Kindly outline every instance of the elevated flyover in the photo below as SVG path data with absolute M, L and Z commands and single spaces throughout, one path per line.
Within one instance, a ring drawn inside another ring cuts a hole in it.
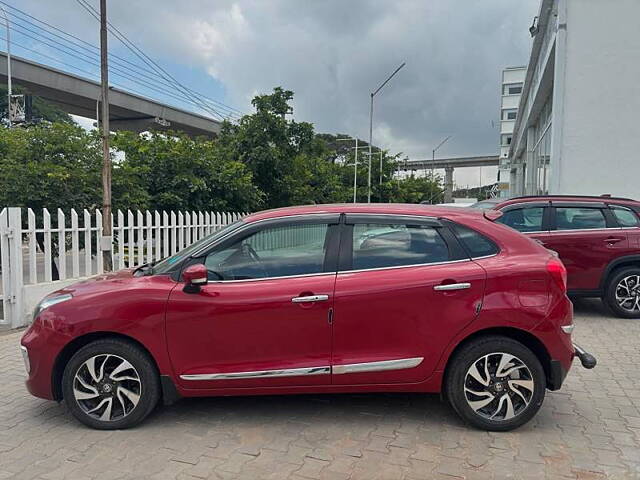
M 400 168 L 412 171 L 424 171 L 434 169 L 445 169 L 444 195 L 444 202 L 448 203 L 452 202 L 453 186 L 453 173 L 455 168 L 494 166 L 499 166 L 499 156 L 481 156 L 465 157 L 443 158 L 419 160 L 408 160 L 402 163 Z
M 220 132 L 221 122 L 208 117 L 164 104 L 111 86 L 109 94 L 111 131 L 130 130 L 138 132 L 153 130 L 180 130 L 191 136 L 203 136 L 214 137 Z M 38 96 L 59 107 L 67 113 L 89 118 L 96 119 L 97 103 L 101 95 L 100 83 L 16 56 L 11 56 L 12 84 L 22 86 L 31 94 Z M 0 83 L 7 83 L 7 54 L 0 51 Z

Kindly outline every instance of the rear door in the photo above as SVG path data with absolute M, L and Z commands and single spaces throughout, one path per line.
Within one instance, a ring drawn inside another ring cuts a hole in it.
M 464 254 L 450 231 L 439 223 L 420 218 L 380 215 L 347 215 L 343 230 L 339 271 L 336 279 L 333 330 L 332 383 L 337 385 L 382 384 L 405 382 L 416 382 L 426 379 L 433 371 L 444 347 L 452 336 L 474 319 L 483 296 L 485 280 L 485 271 Z
M 595 290 L 599 288 L 602 275 L 610 261 L 628 250 L 628 240 L 626 232 L 618 226 L 612 214 L 604 203 L 594 202 L 559 202 L 553 201 L 551 211 L 551 231 L 546 242 L 547 247 L 557 252 L 567 269 L 568 281 L 568 290 L 579 291 Z

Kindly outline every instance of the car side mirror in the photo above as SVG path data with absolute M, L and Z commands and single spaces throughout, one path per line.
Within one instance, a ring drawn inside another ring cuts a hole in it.
M 208 283 L 208 275 L 207 268 L 202 264 L 195 264 L 188 267 L 183 271 L 182 276 L 185 283 L 185 286 L 183 290 L 186 293 L 197 293 L 200 291 L 200 287 Z

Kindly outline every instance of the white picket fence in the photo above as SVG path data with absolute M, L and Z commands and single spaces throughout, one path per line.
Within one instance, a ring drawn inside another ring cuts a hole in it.
M 28 314 L 41 297 L 80 278 L 87 277 L 105 272 L 100 247 L 103 241 L 102 215 L 99 210 L 93 211 L 83 210 L 80 215 L 73 209 L 67 214 L 59 208 L 54 216 L 45 208 L 39 216 L 33 210 L 7 206 L 0 211 L 0 254 L 2 311 L 0 311 L 0 327 L 17 327 L 27 324 Z M 199 212 L 117 211 L 112 217 L 113 238 L 110 247 L 112 254 L 114 269 L 130 268 L 169 256 L 220 228 L 243 217 L 245 213 L 225 212 Z M 59 274 L 54 276 L 55 268 Z

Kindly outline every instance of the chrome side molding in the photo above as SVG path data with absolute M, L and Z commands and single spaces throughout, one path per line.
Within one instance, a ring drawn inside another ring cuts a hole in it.
M 340 374 L 386 371 L 407 369 L 416 367 L 422 363 L 424 357 L 414 357 L 410 358 L 380 361 L 328 366 L 311 367 L 290 369 L 266 370 L 242 372 L 234 372 L 203 374 L 188 374 L 180 375 L 181 380 L 194 381 L 204 381 L 238 379 L 288 377 L 313 375 Z
M 314 367 L 289 369 L 266 370 L 241 372 L 214 373 L 210 374 L 195 374 L 179 375 L 182 380 L 198 381 L 213 380 L 238 379 L 261 378 L 288 377 L 297 376 L 318 375 L 331 374 L 331 366 Z
M 373 372 L 395 370 L 414 368 L 422 363 L 424 357 L 415 357 L 411 358 L 361 363 L 338 365 L 332 366 L 332 373 L 335 374 L 361 373 L 366 372 Z

